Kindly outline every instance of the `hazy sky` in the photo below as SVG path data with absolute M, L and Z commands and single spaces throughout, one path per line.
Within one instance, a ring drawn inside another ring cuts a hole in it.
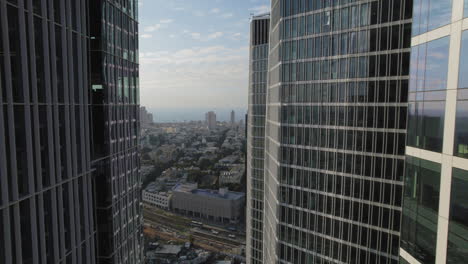
M 269 10 L 269 0 L 140 0 L 139 8 L 140 56 L 140 75 L 141 105 L 151 108 L 209 107 L 220 108 L 247 107 L 249 19 L 251 13 L 259 14 Z

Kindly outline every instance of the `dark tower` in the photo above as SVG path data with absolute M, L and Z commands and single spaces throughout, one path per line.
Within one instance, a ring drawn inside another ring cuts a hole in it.
M 137 1 L 39 0 L 0 0 L 0 263 L 142 263 L 141 234 L 139 160 L 137 149 L 139 123 L 138 110 L 138 44 Z
M 139 141 L 139 85 L 138 78 L 139 74 L 138 57 L 138 28 L 137 15 L 138 5 L 136 0 L 128 1 L 95 0 L 89 2 L 90 6 L 91 50 L 90 54 L 91 62 L 91 83 L 92 147 L 92 162 L 96 196 L 97 254 L 98 263 L 142 263 L 142 216 L 140 210 L 140 185 L 138 145 Z
M 83 0 L 67 1 L 2 1 L 0 3 L 0 188 L 0 263 L 96 263 L 95 238 L 96 229 L 91 156 L 91 146 L 89 106 L 89 40 L 87 2 Z

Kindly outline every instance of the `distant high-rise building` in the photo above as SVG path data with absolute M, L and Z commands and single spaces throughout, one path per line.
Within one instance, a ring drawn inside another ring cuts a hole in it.
M 137 49 L 138 43 L 137 0 L 120 2 L 99 0 L 93 1 L 76 0 L 72 1 L 1 1 L 0 9 L 0 263 L 143 263 L 140 208 L 140 188 L 138 152 L 138 78 Z
M 246 118 L 247 122 L 247 176 L 247 234 L 246 249 L 247 263 L 263 263 L 263 220 L 264 198 L 264 159 L 265 113 L 266 107 L 265 103 L 267 83 L 268 61 L 269 23 L 269 14 L 253 16 L 250 27 L 251 32 L 250 34 L 249 87 L 248 94 L 249 98 L 248 113 Z
M 409 109 L 404 188 L 400 255 L 402 259 L 400 263 L 420 264 L 425 263 L 466 263 L 468 258 L 468 103 L 468 17 L 468 1 L 415 1 L 412 31 L 411 70 L 409 84 Z
M 211 111 L 205 114 L 205 119 L 207 127 L 211 130 L 215 129 L 217 125 L 216 116 L 215 112 Z
M 150 124 L 154 122 L 153 114 L 152 113 L 148 113 L 148 120 Z
M 146 107 L 140 107 L 140 125 L 144 127 L 149 125 L 153 123 L 153 114 L 148 112 L 146 109 Z
M 263 226 L 263 263 L 398 263 L 402 191 L 405 154 L 405 140 L 411 33 L 412 1 L 326 1 L 272 0 L 271 7 L 269 65 L 266 106 Z
M 235 124 L 235 112 L 236 111 L 232 110 L 230 116 L 230 124 L 233 125 Z

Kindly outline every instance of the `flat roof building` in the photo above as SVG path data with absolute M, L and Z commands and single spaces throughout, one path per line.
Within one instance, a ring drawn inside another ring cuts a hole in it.
M 237 223 L 242 215 L 245 197 L 244 193 L 230 191 L 224 187 L 218 190 L 197 189 L 197 184 L 180 184 L 173 189 L 172 206 L 173 210 L 187 215 L 225 223 Z
M 142 197 L 143 201 L 154 206 L 158 207 L 162 209 L 169 210 L 171 206 L 172 191 L 163 191 L 162 184 L 164 183 L 159 183 L 162 185 L 159 185 L 155 182 L 153 182 L 148 185 L 142 192 Z

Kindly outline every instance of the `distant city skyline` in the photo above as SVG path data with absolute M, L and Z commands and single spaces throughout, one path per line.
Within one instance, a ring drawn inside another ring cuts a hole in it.
M 234 110 L 236 114 L 236 123 L 244 119 L 247 112 L 247 107 L 225 108 L 214 108 L 216 107 L 208 108 L 199 108 L 195 107 L 191 108 L 156 108 L 146 107 L 147 111 L 153 114 L 154 121 L 155 123 L 168 122 L 200 121 L 205 121 L 205 113 L 210 111 L 214 111 L 217 116 L 217 121 L 224 122 L 229 122 L 230 120 L 231 111 Z

